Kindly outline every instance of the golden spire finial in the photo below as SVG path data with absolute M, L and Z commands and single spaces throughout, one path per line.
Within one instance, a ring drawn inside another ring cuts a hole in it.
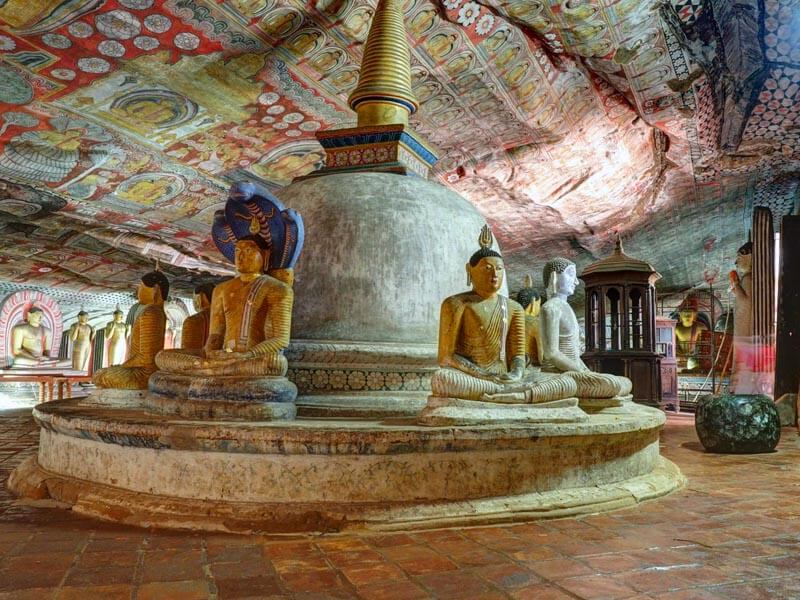
M 416 111 L 418 103 L 411 87 L 411 56 L 404 25 L 403 0 L 379 0 L 372 22 L 363 55 L 358 85 L 349 98 L 350 107 L 358 113 L 358 126 L 401 124 L 407 124 L 409 115 Z
M 253 215 L 248 229 L 250 234 L 253 235 L 260 233 L 261 229 L 260 223 L 257 217 Z
M 532 288 L 533 286 L 533 280 L 531 275 L 527 274 L 524 279 L 523 286 L 525 288 Z
M 479 243 L 481 249 L 490 249 L 493 244 L 493 235 L 488 225 L 485 224 L 482 228 L 478 239 Z
M 620 255 L 624 253 L 621 235 L 617 232 L 616 238 L 615 249 L 614 253 Z

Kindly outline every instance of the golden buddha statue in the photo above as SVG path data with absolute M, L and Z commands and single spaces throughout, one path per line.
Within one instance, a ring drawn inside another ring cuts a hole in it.
M 261 236 L 254 235 L 237 240 L 235 247 L 236 277 L 217 286 L 211 299 L 209 332 L 205 347 L 196 351 L 182 349 L 161 351 L 156 359 L 158 369 L 165 372 L 198 376 L 285 376 L 288 363 L 281 352 L 289 344 L 293 295 L 290 272 L 286 283 L 264 272 L 265 265 L 269 264 L 270 248 Z
M 193 296 L 193 303 L 196 313 L 186 318 L 183 324 L 180 346 L 183 349 L 202 349 L 207 342 L 210 322 L 210 310 L 211 300 L 214 288 L 214 284 L 203 284 L 195 288 Z
M 533 288 L 533 281 L 529 274 L 525 279 L 524 287 L 517 292 L 517 301 L 522 307 L 525 313 L 525 335 L 526 339 L 525 343 L 527 360 L 528 365 L 541 366 L 541 345 L 539 341 L 540 335 L 540 316 L 541 300 L 539 295 Z
M 503 282 L 504 263 L 500 254 L 491 249 L 493 235 L 485 225 L 479 240 L 481 248 L 472 256 L 466 267 L 472 290 L 446 298 L 441 307 L 438 360 L 440 368 L 432 377 L 432 396 L 437 397 L 456 398 L 473 401 L 529 404 L 573 398 L 577 391 L 575 383 L 570 377 L 552 377 L 541 379 L 536 371 L 526 372 L 526 346 L 525 313 L 520 304 L 499 294 Z
M 118 308 L 114 311 L 112 321 L 108 322 L 105 327 L 105 338 L 108 342 L 108 354 L 109 358 L 108 363 L 109 366 L 121 365 L 126 360 L 127 348 L 127 342 L 131 328 L 124 320 L 124 313 Z
M 68 333 L 69 339 L 72 343 L 72 369 L 80 371 L 86 371 L 88 366 L 88 360 L 91 353 L 92 342 L 94 341 L 95 333 L 94 329 L 88 322 L 89 315 L 86 311 L 82 310 L 77 315 L 78 321 L 70 326 Z
M 237 276 L 216 286 L 211 295 L 208 313 L 208 334 L 204 345 L 161 351 L 155 359 L 158 370 L 150 379 L 147 404 L 162 412 L 209 418 L 294 419 L 297 388 L 285 376 L 289 367 L 282 351 L 289 345 L 293 302 L 293 267 L 301 251 L 304 237 L 302 219 L 295 211 L 286 208 L 266 189 L 251 183 L 234 184 L 224 210 L 215 213 L 212 236 L 218 248 L 235 266 Z
M 12 327 L 11 339 L 13 366 L 18 367 L 55 366 L 55 359 L 49 359 L 52 341 L 52 331 L 43 324 L 44 314 L 41 308 L 34 306 L 29 310 L 25 320 Z
M 94 374 L 93 381 L 98 387 L 116 389 L 143 390 L 147 389 L 148 379 L 152 373 L 156 371 L 155 357 L 158 352 L 163 349 L 166 324 L 166 315 L 164 311 L 164 304 L 169 292 L 169 283 L 164 274 L 159 271 L 153 271 L 143 276 L 137 290 L 138 299 L 141 307 L 132 328 L 129 358 L 121 365 L 104 368 Z
M 697 297 L 693 295 L 688 295 L 678 309 L 678 323 L 675 330 L 676 338 L 676 354 L 679 368 L 683 371 L 695 371 L 700 367 L 697 344 L 702 332 L 708 330 L 708 326 L 699 319 L 699 305 Z

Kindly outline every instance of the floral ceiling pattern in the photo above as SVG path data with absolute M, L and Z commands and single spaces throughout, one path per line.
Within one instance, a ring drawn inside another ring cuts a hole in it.
M 702 281 L 709 262 L 731 262 L 754 204 L 769 205 L 778 217 L 795 209 L 800 181 L 800 8 L 795 0 L 670 0 L 406 0 L 405 9 L 414 88 L 421 105 L 411 124 L 440 150 L 434 177 L 471 200 L 492 224 L 510 264 L 512 288 L 553 254 L 564 254 L 584 265 L 608 253 L 617 232 L 626 239 L 628 250 L 653 261 L 664 275 L 664 289 L 687 288 Z M 357 83 L 359 62 L 376 0 L 0 0 L 0 279 L 97 292 L 128 289 L 156 259 L 180 289 L 230 271 L 210 241 L 210 223 L 232 182 L 252 178 L 278 189 L 321 165 L 322 153 L 315 132 L 354 124 L 346 98 Z

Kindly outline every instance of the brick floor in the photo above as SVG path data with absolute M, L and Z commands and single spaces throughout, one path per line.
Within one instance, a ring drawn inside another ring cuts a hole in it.
M 0 600 L 52 599 L 287 599 L 298 600 L 354 598 L 390 600 L 442 598 L 491 600 L 495 598 L 566 599 L 800 599 L 800 499 L 798 471 L 800 452 L 796 431 L 785 428 L 778 453 L 749 456 L 706 455 L 695 438 L 691 416 L 671 416 L 662 437 L 662 452 L 679 465 L 690 480 L 687 489 L 629 510 L 579 518 L 490 527 L 376 535 L 314 536 L 290 539 L 148 531 L 95 522 L 61 509 L 32 507 L 11 498 L 3 485 L 0 501 Z M 0 475 L 4 480 L 19 461 L 35 450 L 38 433 L 26 410 L 0 412 Z

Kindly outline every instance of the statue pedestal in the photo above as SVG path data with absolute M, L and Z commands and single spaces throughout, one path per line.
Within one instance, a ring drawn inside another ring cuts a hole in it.
M 431 396 L 425 408 L 417 419 L 418 424 L 428 426 L 477 425 L 534 423 L 571 423 L 585 421 L 590 417 L 578 406 L 579 402 L 578 398 L 572 398 L 536 404 L 504 404 Z
M 38 454 L 22 463 L 10 476 L 9 488 L 17 494 L 40 499 L 51 498 L 70 505 L 75 513 L 140 526 L 248 533 L 332 532 L 361 529 L 384 530 L 451 527 L 569 516 L 628 507 L 678 489 L 685 481 L 678 468 L 659 455 L 659 432 L 666 419 L 661 411 L 632 403 L 624 408 L 606 409 L 577 423 L 506 423 L 487 425 L 423 427 L 405 420 L 298 419 L 293 421 L 213 422 L 69 400 L 37 405 L 32 414 L 42 429 Z
M 149 392 L 142 402 L 146 408 L 162 414 L 175 415 L 187 418 L 208 419 L 283 420 L 294 420 L 296 413 L 295 400 L 297 396 L 297 387 L 285 377 L 222 376 L 218 377 L 195 377 L 158 371 L 151 376 L 149 382 Z

